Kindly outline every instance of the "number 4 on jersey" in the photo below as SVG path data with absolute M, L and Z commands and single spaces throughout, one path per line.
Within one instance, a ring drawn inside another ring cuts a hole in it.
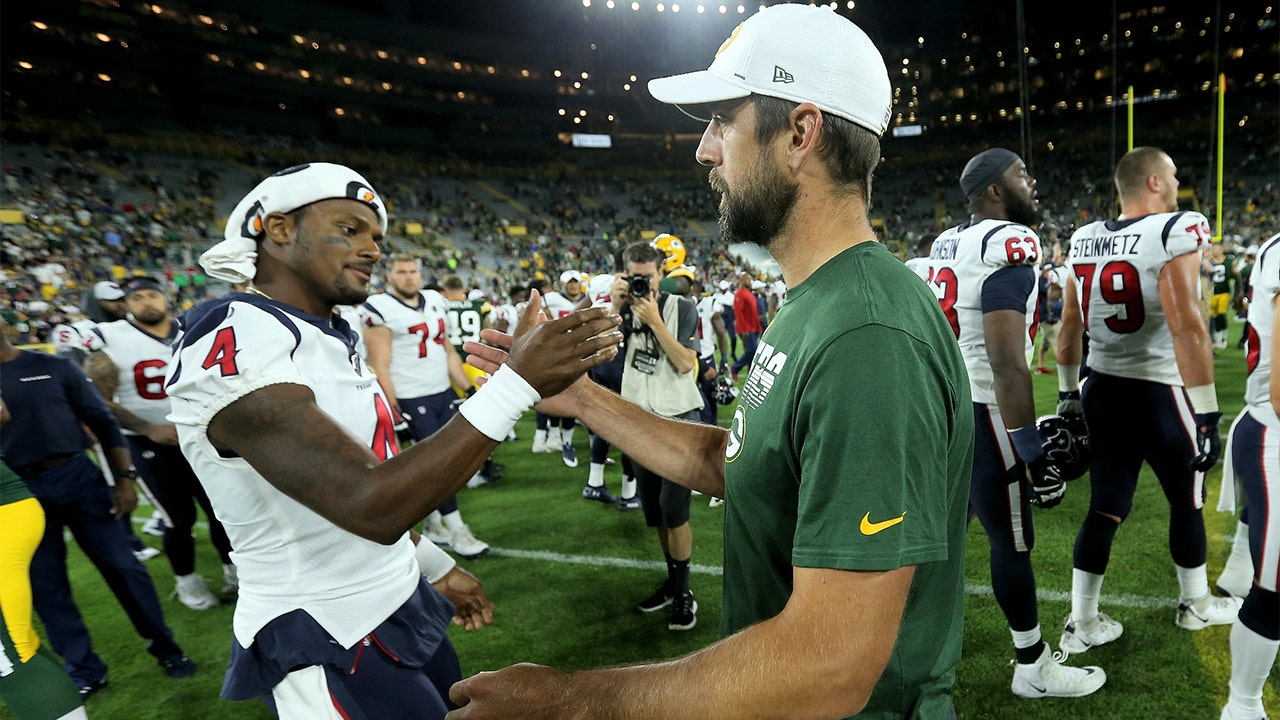
M 202 365 L 203 369 L 209 370 L 216 365 L 224 378 L 239 373 L 235 358 L 238 352 L 234 328 L 226 327 L 219 330 L 215 336 L 212 347 Z

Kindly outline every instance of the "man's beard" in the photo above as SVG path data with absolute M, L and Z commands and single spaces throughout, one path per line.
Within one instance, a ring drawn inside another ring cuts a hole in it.
M 153 309 L 148 309 L 134 316 L 139 323 L 146 325 L 155 325 L 160 323 L 165 319 L 167 312 Z
M 1032 199 L 1015 193 L 1010 189 L 1006 187 L 1007 198 L 1006 205 L 1006 210 L 1009 220 L 1028 227 L 1033 228 L 1041 222 L 1041 212 Z
M 763 150 L 747 172 L 748 178 L 740 192 L 731 194 L 722 178 L 713 171 L 710 176 L 711 186 L 722 193 L 719 223 L 723 240 L 728 244 L 746 242 L 767 248 L 785 226 L 798 197 L 798 183 L 789 182 L 767 162 Z

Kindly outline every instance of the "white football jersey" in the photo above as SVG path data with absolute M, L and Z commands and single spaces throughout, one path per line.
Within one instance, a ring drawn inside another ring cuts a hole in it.
M 1068 265 L 1090 338 L 1088 362 L 1091 369 L 1110 375 L 1177 386 L 1183 385 L 1159 292 L 1159 275 L 1171 259 L 1198 250 L 1210 240 L 1211 232 L 1205 217 L 1197 212 L 1155 213 L 1134 219 L 1098 221 L 1079 228 L 1072 236 Z
M 418 306 L 414 307 L 390 293 L 373 294 L 360 306 L 361 320 L 364 327 L 385 327 L 391 330 L 391 351 L 390 370 L 391 382 L 397 398 L 418 398 L 438 394 L 450 388 L 448 361 L 444 345 L 449 341 L 446 302 L 442 295 L 432 289 L 418 292 Z
M 1280 421 L 1271 402 L 1270 385 L 1272 370 L 1271 344 L 1272 330 L 1276 312 L 1274 305 L 1280 293 L 1280 233 L 1269 239 L 1260 249 L 1250 274 L 1251 295 L 1248 307 L 1247 350 L 1246 355 L 1248 374 L 1246 384 L 1245 399 L 1249 413 L 1262 424 L 1272 428 L 1280 428 Z
M 591 299 L 591 307 L 610 307 L 612 302 L 611 291 L 612 286 L 615 280 L 615 276 L 611 274 L 601 274 L 592 277 L 588 283 L 586 293 Z
M 714 297 L 710 296 L 697 298 L 697 311 L 698 315 L 697 334 L 700 344 L 699 353 L 701 357 L 709 357 L 714 354 L 716 345 L 716 334 L 713 324 L 713 317 L 721 312 L 721 307 Z
M 558 292 L 548 292 L 543 298 L 543 306 L 544 310 L 550 319 L 558 319 L 566 316 L 574 311 L 576 303 Z
M 232 632 L 243 647 L 250 647 L 257 632 L 274 618 L 301 608 L 346 649 L 370 633 L 413 594 L 421 578 L 408 532 L 390 546 L 366 539 L 340 528 L 270 484 L 243 458 L 221 454 L 207 439 L 208 423 L 222 410 L 240 398 L 272 385 L 290 382 L 310 388 L 320 409 L 384 460 L 398 452 L 390 408 L 375 377 L 354 351 L 355 332 L 340 319 L 320 318 L 259 296 L 236 293 L 195 306 L 185 317 L 185 334 L 176 348 L 167 383 L 172 409 L 169 419 L 176 424 L 182 452 L 198 476 L 230 538 L 240 583 Z M 321 457 L 315 459 L 314 482 L 326 482 L 326 470 Z
M 102 349 L 102 340 L 94 331 L 98 324 L 91 320 L 85 319 L 69 324 L 59 324 L 51 331 L 50 339 L 55 347 L 55 353 L 61 353 L 72 350 L 90 352 Z
M 123 408 L 149 423 L 166 425 L 170 404 L 164 386 L 168 367 L 172 358 L 174 344 L 179 341 L 181 334 L 178 322 L 172 319 L 170 333 L 164 337 L 156 336 L 127 320 L 97 324 L 95 332 L 102 345 L 101 349 L 117 367 L 118 379 L 114 401 Z M 125 435 L 137 435 L 132 431 L 122 428 Z
M 1021 305 L 1026 314 L 1025 350 L 1029 352 L 1032 347 L 1037 321 L 1038 284 L 1035 277 L 1041 254 L 1039 239 L 1033 231 L 1025 226 L 1005 220 L 987 219 L 975 224 L 966 223 L 945 231 L 934 241 L 929 257 L 914 259 L 910 265 L 912 270 L 923 277 L 933 291 L 959 343 L 969 376 L 973 403 L 995 404 L 994 379 L 986 349 L 983 322 L 983 297 L 986 284 L 994 274 L 1007 268 L 1025 267 L 1030 274 L 1029 291 Z
M 499 321 L 505 320 L 507 324 L 505 330 L 508 333 L 512 333 L 519 319 L 516 308 L 513 304 L 508 303 L 494 307 L 489 317 L 490 322 L 495 328 Z

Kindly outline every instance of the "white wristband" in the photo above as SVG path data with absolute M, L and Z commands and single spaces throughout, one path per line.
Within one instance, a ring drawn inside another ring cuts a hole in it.
M 430 584 L 438 581 L 451 571 L 456 565 L 454 558 L 433 543 L 425 536 L 421 536 L 415 548 L 414 554 L 421 572 Z
M 1215 412 L 1219 411 L 1215 384 L 1210 384 L 1186 388 L 1186 392 L 1195 413 L 1202 413 Z
M 1056 368 L 1058 369 L 1059 389 L 1062 392 L 1074 392 L 1080 390 L 1080 381 L 1079 377 L 1080 369 L 1080 365 L 1060 365 Z
M 539 393 L 523 378 L 508 366 L 502 365 L 473 396 L 462 404 L 459 409 L 460 414 L 478 430 L 496 442 L 503 442 L 522 415 L 541 399 Z

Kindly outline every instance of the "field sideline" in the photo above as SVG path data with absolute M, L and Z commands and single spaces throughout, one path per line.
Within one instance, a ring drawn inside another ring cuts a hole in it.
M 464 564 L 481 578 L 496 605 L 496 624 L 479 632 L 451 631 L 467 675 L 521 661 L 545 663 L 567 670 L 679 656 L 716 641 L 719 621 L 722 512 L 695 496 L 692 521 L 695 540 L 693 585 L 700 607 L 697 628 L 687 633 L 667 632 L 663 618 L 641 615 L 631 608 L 663 579 L 660 550 L 639 515 L 581 500 L 588 454 L 585 430 L 576 431 L 579 468 L 566 469 L 556 455 L 531 455 L 532 415 L 519 425 L 520 440 L 502 445 L 496 457 L 507 465 L 507 477 L 499 485 L 461 492 L 460 507 L 476 535 L 496 548 L 489 556 Z M 990 592 L 987 541 L 977 522 L 968 533 L 965 649 L 956 684 L 956 708 L 963 719 L 1216 718 L 1226 696 L 1230 668 L 1229 627 L 1216 627 L 1192 634 L 1173 625 L 1177 585 L 1167 547 L 1167 507 L 1153 476 L 1144 471 L 1133 513 L 1119 532 L 1103 592 L 1102 610 L 1125 624 L 1125 635 L 1113 644 L 1072 659 L 1071 664 L 1099 664 L 1109 673 L 1106 687 L 1083 699 L 1021 700 L 1010 694 L 1012 647 L 1009 632 Z M 163 557 L 148 562 L 174 634 L 200 668 L 192 680 L 170 680 L 157 668 L 98 575 L 77 548 L 68 558 L 72 581 L 98 651 L 110 667 L 110 686 L 88 702 L 91 719 L 271 718 L 257 702 L 229 703 L 217 697 L 230 640 L 231 604 L 196 613 L 167 598 L 174 582 Z M 1088 480 L 1071 483 L 1062 506 L 1036 513 L 1036 561 L 1042 622 L 1045 638 L 1055 645 L 1069 604 L 1072 544 L 1088 502 Z M 1210 476 L 1206 511 L 1211 585 L 1222 567 L 1235 519 L 1216 510 L 1221 465 Z M 1224 414 L 1223 431 L 1242 404 L 1244 360 L 1233 347 L 1216 353 L 1218 395 Z M 1045 415 L 1056 405 L 1056 376 L 1034 376 L 1038 409 Z M 216 590 L 220 574 L 215 553 L 202 536 L 197 567 Z M 1280 679 L 1274 671 L 1264 699 L 1269 715 L 1280 718 Z M 614 466 L 607 472 L 607 484 L 616 493 L 620 471 Z M 1239 336 L 1240 324 L 1231 324 L 1232 344 Z M 143 521 L 149 512 L 142 507 L 134 520 Z M 14 717 L 0 706 L 0 719 Z

